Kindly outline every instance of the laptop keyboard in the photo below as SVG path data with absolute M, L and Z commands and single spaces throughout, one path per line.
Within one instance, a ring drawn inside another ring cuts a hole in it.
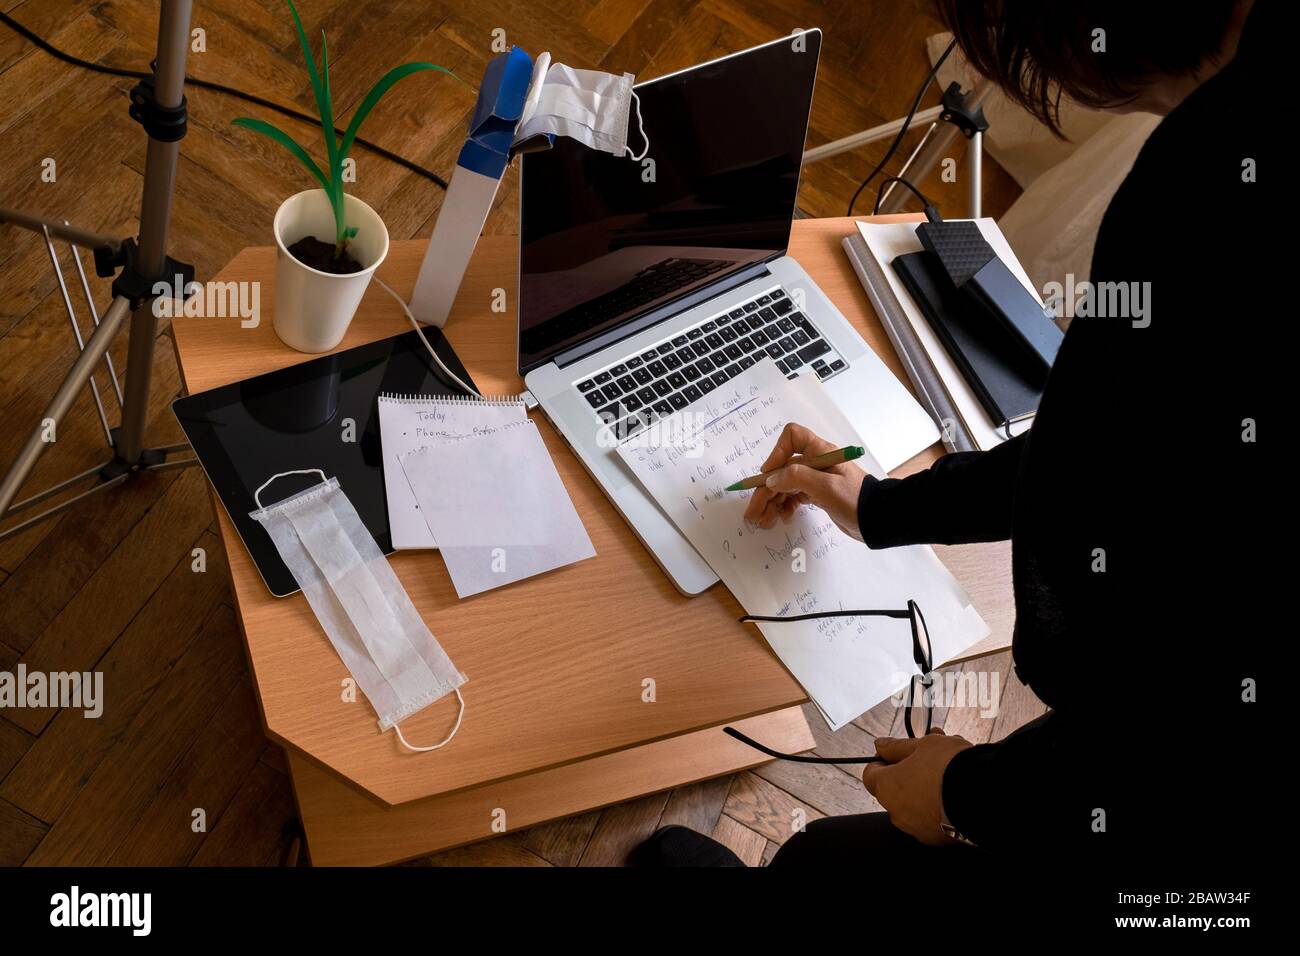
M 641 352 L 630 355 L 574 385 L 600 421 L 612 426 L 619 441 L 635 434 L 655 420 L 685 408 L 760 361 L 773 361 L 789 379 L 809 371 L 825 381 L 848 366 L 782 288 L 770 291 Z

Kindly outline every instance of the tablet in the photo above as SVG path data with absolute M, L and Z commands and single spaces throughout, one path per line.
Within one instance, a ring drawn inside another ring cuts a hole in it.
M 392 553 L 381 453 L 377 398 L 381 392 L 438 395 L 464 394 L 433 362 L 415 330 L 176 400 L 172 408 L 200 463 L 272 595 L 287 596 L 299 588 L 268 535 L 248 514 L 255 509 L 254 491 L 273 475 L 288 470 L 318 468 L 335 477 L 384 554 Z M 263 504 L 270 504 L 319 482 L 317 475 L 292 475 L 278 479 L 262 494 Z M 425 327 L 425 336 L 448 368 L 467 383 L 476 387 L 438 327 Z M 389 479 L 405 480 L 402 474 Z

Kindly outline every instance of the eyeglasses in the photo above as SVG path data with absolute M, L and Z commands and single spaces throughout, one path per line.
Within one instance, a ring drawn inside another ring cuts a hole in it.
M 767 623 L 794 622 L 840 617 L 881 617 L 910 620 L 913 658 L 920 671 L 920 675 L 913 675 L 908 684 L 904 721 L 909 739 L 916 736 L 913 728 L 912 715 L 916 706 L 916 687 L 918 680 L 922 688 L 921 705 L 925 711 L 925 733 L 929 733 L 932 727 L 932 709 L 929 690 L 933 682 L 932 648 L 924 617 L 916 602 L 909 600 L 906 610 L 841 610 L 786 616 L 745 615 L 738 619 L 740 623 L 762 622 Z M 817 757 L 779 752 L 759 743 L 732 727 L 723 727 L 725 733 L 770 757 L 796 762 L 823 764 L 850 764 L 880 762 L 883 758 L 876 756 L 852 757 Z

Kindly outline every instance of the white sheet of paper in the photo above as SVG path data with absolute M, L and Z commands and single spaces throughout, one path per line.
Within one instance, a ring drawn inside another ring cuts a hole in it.
M 838 609 L 904 609 L 914 599 L 926 617 L 936 667 L 987 635 L 988 630 L 963 589 L 927 546 L 872 550 L 841 532 L 826 513 L 809 505 L 799 509 L 791 522 L 765 531 L 745 521 L 742 515 L 753 492 L 724 492 L 725 485 L 759 472 L 785 424 L 798 421 L 837 446 L 862 443 L 812 375 L 789 381 L 769 362 L 761 362 L 685 409 L 619 448 L 620 455 L 750 614 L 783 615 Z M 758 625 L 769 644 L 821 710 L 832 729 L 838 729 L 905 686 L 914 672 L 910 626 L 907 620 L 861 617 Z M 869 449 L 863 467 L 880 476 Z
M 421 514 L 414 494 L 399 462 L 405 454 L 452 439 L 492 431 L 508 423 L 528 420 L 523 402 L 488 398 L 482 401 L 459 399 L 451 400 L 437 396 L 397 396 L 381 395 L 378 400 L 386 495 L 392 543 L 395 549 L 433 548 L 437 546 L 435 538 Z
M 594 556 L 596 552 L 533 422 L 529 419 L 480 434 L 452 440 L 408 453 L 400 462 L 444 560 L 459 597 L 463 598 Z

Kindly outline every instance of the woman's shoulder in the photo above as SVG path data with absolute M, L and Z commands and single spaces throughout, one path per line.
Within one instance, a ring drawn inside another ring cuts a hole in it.
M 1256 92 L 1242 88 L 1238 78 L 1224 74 L 1208 82 L 1168 116 L 1153 131 L 1112 200 L 1100 226 L 1094 251 L 1092 275 L 1094 281 L 1138 268 L 1154 271 L 1190 269 L 1198 258 L 1203 270 L 1206 257 L 1234 256 L 1234 246 L 1245 246 L 1255 219 L 1262 228 L 1269 213 L 1264 190 L 1256 184 L 1257 173 L 1278 153 L 1279 123 L 1261 115 Z

